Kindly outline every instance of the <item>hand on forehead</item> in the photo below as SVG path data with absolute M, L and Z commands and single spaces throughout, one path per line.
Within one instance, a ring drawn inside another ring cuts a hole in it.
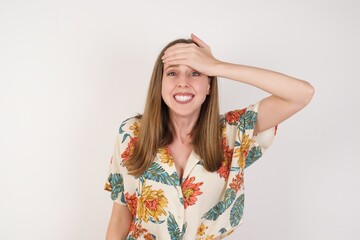
M 192 38 L 195 43 L 179 43 L 172 46 L 167 49 L 161 59 L 164 64 L 164 70 L 170 65 L 185 65 L 202 73 L 209 76 L 215 76 L 215 73 L 213 72 L 214 66 L 220 62 L 213 57 L 209 46 L 202 41 L 198 38 L 192 34 Z

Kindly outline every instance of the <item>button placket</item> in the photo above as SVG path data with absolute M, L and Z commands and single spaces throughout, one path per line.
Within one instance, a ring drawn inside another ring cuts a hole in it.
M 178 195 L 179 200 L 179 204 L 181 204 L 181 206 L 178 210 L 176 216 L 177 220 L 179 224 L 179 226 L 181 229 L 184 222 L 184 212 L 185 210 L 183 202 L 184 202 L 183 197 L 183 195 L 181 185 L 180 185 L 176 187 Z

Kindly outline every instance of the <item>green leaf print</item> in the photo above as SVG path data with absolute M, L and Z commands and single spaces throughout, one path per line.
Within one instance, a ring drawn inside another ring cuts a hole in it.
M 157 221 L 152 217 L 150 215 L 149 220 L 150 221 L 156 224 L 161 224 L 166 220 Z
M 180 184 L 179 178 L 176 171 L 172 174 L 170 175 L 172 176 L 170 176 L 174 184 L 175 185 L 179 186 Z
M 121 174 L 117 173 L 113 174 L 111 173 L 108 178 L 108 182 L 110 183 L 111 187 L 111 199 L 114 200 L 118 198 L 119 193 L 121 193 L 124 191 L 124 187 L 123 178 Z
M 122 203 L 126 204 L 126 201 L 124 192 L 121 192 L 121 199 L 120 199 Z
M 167 219 L 168 231 L 170 235 L 171 239 L 172 240 L 178 240 L 182 239 L 182 237 L 183 233 L 181 232 L 175 219 L 172 213 L 170 211 L 169 213 L 169 217 Z M 185 232 L 184 229 L 183 231 Z M 186 229 L 186 226 L 185 227 Z
M 236 172 L 240 171 L 240 167 L 232 167 L 231 166 L 230 171 L 236 171 Z
M 257 118 L 257 113 L 255 111 L 249 110 L 248 110 L 241 116 L 240 123 L 238 126 L 238 127 L 244 134 L 245 130 L 252 129 L 254 129 L 256 120 Z
M 230 223 L 232 227 L 234 227 L 238 225 L 243 215 L 244 203 L 244 194 L 241 194 L 236 200 L 231 210 L 230 215 Z
M 127 119 L 122 122 L 119 128 L 119 132 L 120 134 L 124 133 L 124 130 L 122 128 L 126 125 L 127 121 L 131 119 L 133 117 L 131 117 Z
M 122 143 L 129 137 L 131 137 L 131 135 L 127 133 L 123 135 L 123 138 L 121 143 Z
M 152 180 L 156 182 L 160 182 L 167 185 L 177 186 L 179 185 L 179 181 L 178 178 L 174 179 L 173 178 L 172 179 L 173 175 L 171 176 L 157 163 L 156 162 L 152 162 L 152 163 L 148 169 L 143 173 L 142 177 L 146 178 L 144 179 Z
M 262 151 L 260 146 L 255 146 L 257 147 L 252 147 L 248 154 L 246 158 L 246 166 L 244 167 L 248 167 L 249 166 L 257 160 L 262 156 Z
M 180 202 L 184 207 L 184 201 L 183 197 L 179 197 Z
M 187 223 L 186 221 L 183 225 L 182 230 L 182 237 L 183 237 L 186 231 L 187 227 Z
M 225 117 L 222 113 L 222 115 L 220 115 L 220 125 L 223 125 L 225 122 Z
M 208 220 L 212 220 L 214 221 L 222 214 L 228 209 L 233 202 L 236 196 L 234 189 L 230 188 L 228 189 L 227 189 L 223 200 L 219 202 L 212 208 L 201 217 L 204 218 Z

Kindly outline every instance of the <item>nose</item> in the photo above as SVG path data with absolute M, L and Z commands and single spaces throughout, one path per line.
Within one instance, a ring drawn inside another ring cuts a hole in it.
M 178 87 L 189 87 L 189 83 L 188 79 L 189 80 L 187 75 L 186 74 L 182 74 L 178 79 Z

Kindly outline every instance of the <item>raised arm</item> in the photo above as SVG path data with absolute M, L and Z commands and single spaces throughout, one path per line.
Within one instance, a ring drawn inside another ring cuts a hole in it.
M 218 76 L 231 79 L 257 87 L 271 94 L 270 96 L 261 100 L 258 111 L 258 116 L 254 133 L 261 132 L 270 128 L 280 123 L 305 107 L 310 101 L 314 93 L 314 89 L 308 82 L 301 80 L 279 73 L 259 68 L 248 66 L 231 64 L 220 62 L 217 67 Z
M 258 116 L 255 128 L 255 134 L 268 129 L 280 123 L 305 107 L 310 101 L 314 93 L 314 88 L 308 82 L 291 77 L 283 74 L 268 70 L 249 66 L 228 63 L 220 61 L 214 58 L 211 53 L 210 47 L 192 33 L 192 38 L 199 46 L 199 47 L 194 44 L 178 44 L 168 49 L 163 57 L 163 61 L 173 65 L 182 64 L 187 65 L 208 76 L 217 76 L 248 84 L 263 90 L 272 95 L 261 100 L 258 112 Z

